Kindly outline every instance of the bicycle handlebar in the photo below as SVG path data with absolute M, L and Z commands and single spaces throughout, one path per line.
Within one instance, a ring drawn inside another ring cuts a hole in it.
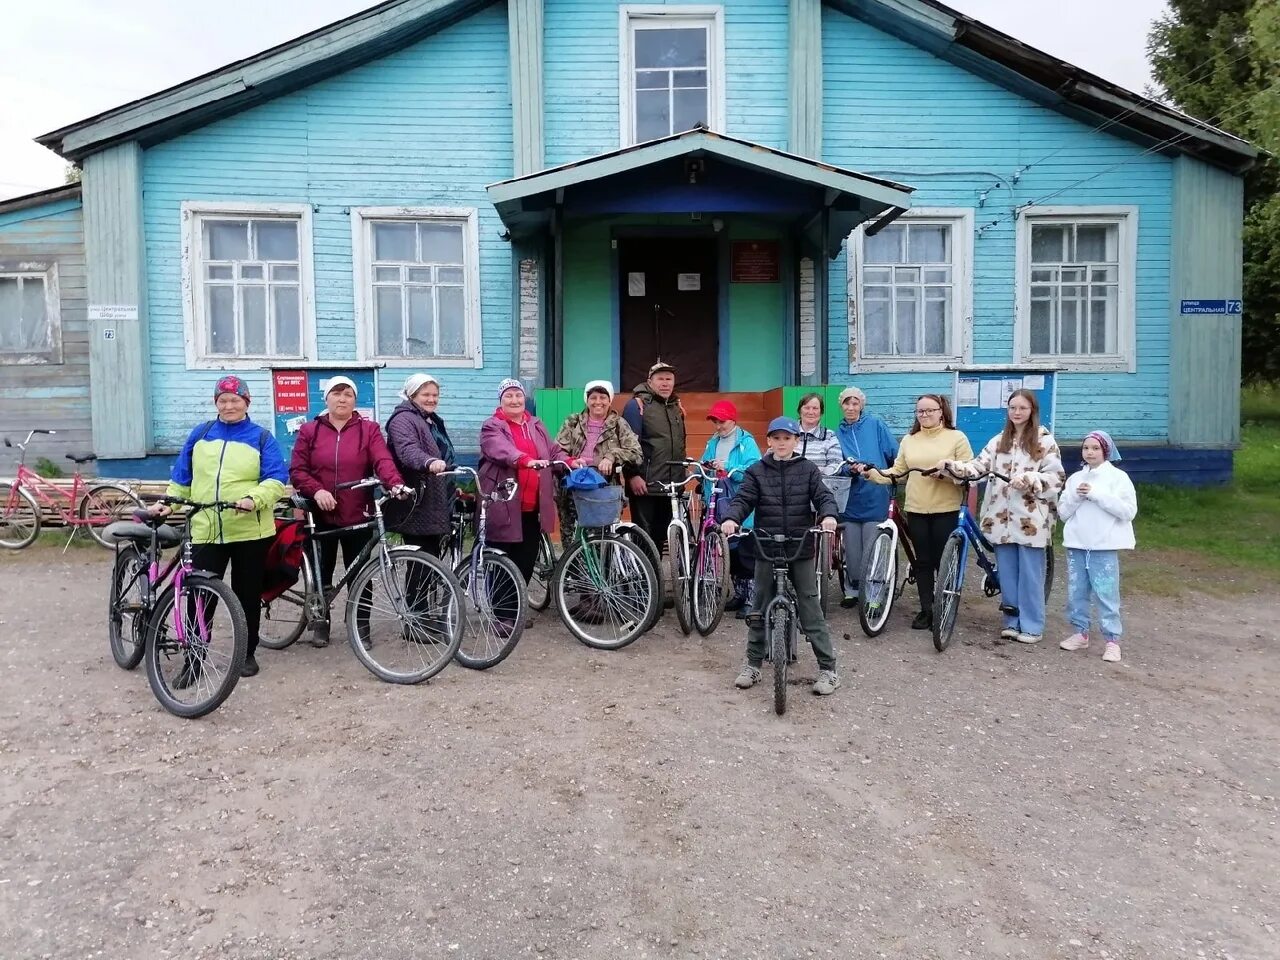
M 784 534 L 763 535 L 754 530 L 750 531 L 761 558 L 774 565 L 795 562 L 812 536 L 829 536 L 828 532 L 818 526 L 809 528 L 801 536 L 788 536 Z M 788 550 L 782 549 L 788 545 L 794 545 L 794 549 Z
M 872 464 L 852 458 L 846 458 L 843 462 L 851 466 L 862 466 L 879 474 L 895 483 L 912 473 L 917 473 L 923 476 L 933 476 L 937 474 L 936 468 L 907 468 L 902 474 L 892 474 Z
M 25 449 L 35 435 L 52 435 L 56 434 L 57 430 L 41 429 L 32 429 L 23 442 L 19 444 L 15 444 L 7 437 L 4 438 L 4 445 L 9 448 Z
M 226 510 L 240 510 L 237 503 L 225 501 L 199 502 L 179 497 L 165 496 L 160 498 L 158 502 L 167 505 L 187 506 L 193 512 L 209 509 Z
M 518 482 L 513 478 L 508 478 L 497 485 L 495 489 L 487 494 L 480 494 L 483 498 L 493 502 L 506 502 L 514 499 L 515 493 L 518 488 Z M 479 478 L 478 473 L 475 469 L 460 465 L 451 470 L 435 475 L 442 478 L 460 476 L 474 478 L 479 489 Z

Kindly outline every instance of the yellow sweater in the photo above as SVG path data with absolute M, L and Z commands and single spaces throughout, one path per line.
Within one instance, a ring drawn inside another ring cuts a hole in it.
M 904 436 L 900 444 L 899 452 L 890 472 L 897 476 L 909 468 L 930 469 L 943 459 L 968 460 L 973 456 L 967 437 L 960 431 L 939 426 Z M 961 501 L 961 488 L 949 479 L 939 479 L 911 473 L 906 485 L 905 512 L 929 514 L 958 511 Z M 866 477 L 877 483 L 888 484 L 890 479 L 875 471 L 867 471 Z

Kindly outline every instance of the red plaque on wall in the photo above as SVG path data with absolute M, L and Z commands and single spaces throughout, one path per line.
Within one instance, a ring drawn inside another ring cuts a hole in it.
M 780 278 L 780 243 L 775 240 L 749 240 L 733 242 L 731 252 L 731 279 L 733 283 L 778 283 Z
M 292 414 L 296 413 L 307 414 L 309 409 L 309 394 L 308 375 L 306 371 L 297 371 L 275 370 L 273 376 L 273 383 L 275 410 L 277 414 L 288 413 Z

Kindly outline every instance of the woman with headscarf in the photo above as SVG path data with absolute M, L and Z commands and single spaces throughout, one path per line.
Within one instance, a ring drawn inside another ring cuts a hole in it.
M 556 521 L 555 482 L 550 468 L 552 461 L 566 459 L 561 446 L 552 441 L 544 424 L 525 410 L 525 390 L 519 380 L 507 378 L 498 385 L 498 409 L 481 427 L 479 473 L 481 493 L 487 494 L 509 478 L 516 479 L 518 486 L 515 498 L 506 502 L 494 502 L 488 506 L 487 535 L 489 545 L 506 553 L 515 564 L 527 583 L 533 575 L 542 532 L 551 533 Z
M 437 475 L 452 469 L 455 464 L 455 451 L 444 422 L 437 412 L 440 399 L 440 384 L 434 377 L 424 373 L 414 373 L 407 378 L 400 393 L 402 399 L 386 423 L 387 444 L 393 459 L 406 484 L 415 490 L 416 496 L 408 500 L 388 505 L 385 511 L 389 528 L 399 533 L 406 544 L 419 546 L 436 556 L 441 556 L 443 542 L 450 529 L 453 491 L 453 483 Z
M 841 518 L 846 580 L 841 607 L 852 608 L 859 602 L 862 572 L 866 553 L 877 533 L 879 524 L 887 518 L 891 492 L 889 488 L 873 484 L 854 473 L 851 477 L 850 492 Z M 898 452 L 898 444 L 882 417 L 866 411 L 866 396 L 861 389 L 849 385 L 838 396 L 843 419 L 836 432 L 843 457 L 884 469 L 894 462 Z
M 556 437 L 556 442 L 565 452 L 569 461 L 576 467 L 591 466 L 612 482 L 614 470 L 624 465 L 638 465 L 642 458 L 640 443 L 631 427 L 610 407 L 615 393 L 612 384 L 605 380 L 592 380 L 584 388 L 584 410 L 566 418 Z M 570 492 L 561 488 L 557 496 L 561 542 L 566 543 L 574 536 L 577 514 Z

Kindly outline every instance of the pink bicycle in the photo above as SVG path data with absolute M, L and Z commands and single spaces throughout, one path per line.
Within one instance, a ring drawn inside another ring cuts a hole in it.
M 27 448 L 34 436 L 56 434 L 54 430 L 32 430 L 21 444 L 4 438 L 5 446 L 22 450 L 16 476 L 12 481 L 0 481 L 0 547 L 16 550 L 24 548 L 36 540 L 40 533 L 45 509 L 62 520 L 73 536 L 79 529 L 86 529 L 96 542 L 110 550 L 115 545 L 103 534 L 107 524 L 130 518 L 133 512 L 144 505 L 132 491 L 118 484 L 104 483 L 88 486 L 80 471 L 80 466 L 98 459 L 91 453 L 66 455 L 77 465 L 69 492 L 27 467 L 25 463 Z

